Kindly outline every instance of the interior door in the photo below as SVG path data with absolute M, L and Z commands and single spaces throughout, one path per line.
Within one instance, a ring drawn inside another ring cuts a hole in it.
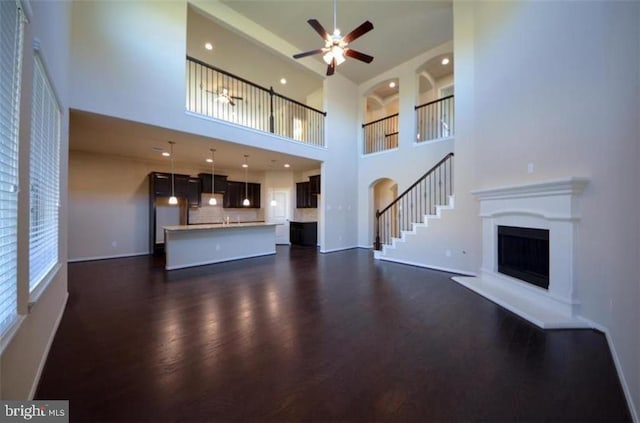
M 289 199 L 289 191 L 285 190 L 279 190 L 275 189 L 272 193 L 272 198 L 276 201 L 276 205 L 273 206 L 269 205 L 270 211 L 270 219 L 271 223 L 276 223 L 276 244 L 290 244 L 289 235 L 289 210 L 290 206 Z

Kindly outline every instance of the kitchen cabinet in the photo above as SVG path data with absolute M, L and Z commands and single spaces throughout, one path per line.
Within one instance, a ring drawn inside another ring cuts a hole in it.
M 227 188 L 227 176 L 215 174 L 214 177 L 214 193 L 225 193 Z M 201 173 L 197 175 L 201 178 L 201 181 L 202 193 L 211 193 L 211 173 Z
M 227 188 L 223 198 L 223 208 L 260 208 L 261 202 L 261 184 L 255 183 L 247 183 L 245 188 L 245 182 L 227 181 Z M 250 206 L 243 206 L 243 201 L 246 197 L 250 200 Z
M 296 208 L 317 208 L 317 196 L 311 194 L 311 186 L 310 182 L 301 182 L 296 184 Z
M 290 243 L 294 245 L 313 246 L 317 246 L 317 222 L 290 222 L 289 226 L 290 228 Z
M 196 177 L 189 177 L 187 181 L 187 189 L 186 194 L 187 202 L 189 207 L 201 207 L 201 179 Z
M 261 185 L 257 183 L 248 183 L 248 192 L 250 203 L 250 208 L 260 208 L 261 204 Z
M 172 174 L 163 172 L 153 172 L 149 175 L 150 181 L 150 195 L 158 197 L 168 197 L 172 195 Z M 173 175 L 174 187 L 173 191 L 177 197 L 187 197 L 189 189 L 189 180 L 192 178 L 188 175 L 176 174 Z
M 314 175 L 309 177 L 310 189 L 310 194 L 313 195 L 317 195 L 321 193 L 321 176 L 319 175 Z
M 176 174 L 174 177 L 175 191 L 175 195 L 178 197 L 187 197 L 189 189 L 189 181 L 191 177 L 187 175 Z

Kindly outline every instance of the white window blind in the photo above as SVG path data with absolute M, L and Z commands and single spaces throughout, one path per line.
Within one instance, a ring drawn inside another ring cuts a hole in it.
M 30 155 L 30 211 L 29 266 L 29 289 L 31 293 L 35 288 L 58 262 L 59 183 L 60 141 L 61 111 L 43 65 L 38 55 L 34 61 Z
M 0 192 L 0 335 L 9 327 L 17 315 L 17 195 L 18 173 L 18 138 L 22 37 L 22 15 L 17 1 L 0 1 Z

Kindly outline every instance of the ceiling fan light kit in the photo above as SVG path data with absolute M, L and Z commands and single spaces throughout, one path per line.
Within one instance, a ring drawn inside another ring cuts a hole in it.
M 354 41 L 374 28 L 370 21 L 366 21 L 342 38 L 339 30 L 336 25 L 336 0 L 334 0 L 334 31 L 331 36 L 320 23 L 315 19 L 310 19 L 306 22 L 322 37 L 325 42 L 325 47 L 293 55 L 294 60 L 317 54 L 323 54 L 323 60 L 328 64 L 326 75 L 329 76 L 335 72 L 335 68 L 346 60 L 347 56 L 366 63 L 372 63 L 373 57 L 355 50 L 347 47 L 349 43 Z

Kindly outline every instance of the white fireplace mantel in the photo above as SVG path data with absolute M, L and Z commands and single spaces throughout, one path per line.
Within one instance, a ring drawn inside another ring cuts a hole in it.
M 579 318 L 574 268 L 574 249 L 576 229 L 580 218 L 578 197 L 583 191 L 588 182 L 587 178 L 571 177 L 546 182 L 471 191 L 480 202 L 480 216 L 482 220 L 482 265 L 479 277 L 455 277 L 454 280 L 543 328 L 565 328 L 590 327 L 587 322 Z M 545 289 L 497 272 L 497 227 L 502 225 L 531 228 L 545 229 L 549 231 L 550 267 L 549 288 Z

